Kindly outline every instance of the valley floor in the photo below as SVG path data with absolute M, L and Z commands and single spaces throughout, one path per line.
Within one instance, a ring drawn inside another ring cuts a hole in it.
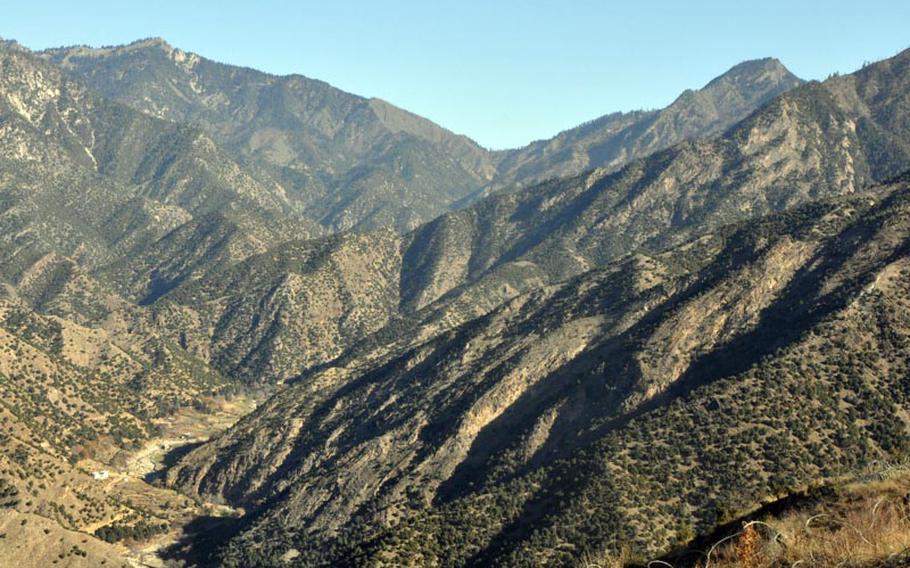
M 159 553 L 179 540 L 186 525 L 200 518 L 232 517 L 241 513 L 229 507 L 192 500 L 172 490 L 156 486 L 156 478 L 171 460 L 229 427 L 256 407 L 257 401 L 250 397 L 240 396 L 229 399 L 213 399 L 202 409 L 184 408 L 160 423 L 161 435 L 144 442 L 138 449 L 118 452 L 108 464 L 85 458 L 74 465 L 76 469 L 90 474 L 88 487 L 67 487 L 65 491 L 89 492 L 117 501 L 128 503 L 132 509 L 147 512 L 154 518 L 167 522 L 167 531 L 136 538 L 126 538 L 109 543 L 96 536 L 99 529 L 130 523 L 132 519 L 108 517 L 78 527 L 74 530 L 65 528 L 53 520 L 39 515 L 8 509 L 0 510 L 0 565 L 24 568 L 115 566 L 129 568 L 158 568 L 166 565 Z
M 141 479 L 147 482 L 154 482 L 167 465 L 182 454 L 231 426 L 246 414 L 255 409 L 257 403 L 254 399 L 246 397 L 236 397 L 229 400 L 218 401 L 214 406 L 205 410 L 185 409 L 169 418 L 163 426 L 162 435 L 148 440 L 142 447 L 126 456 L 123 471 L 123 479 Z M 208 503 L 197 503 L 183 523 L 174 523 L 168 532 L 145 542 L 135 543 L 124 556 L 137 568 L 153 568 L 164 567 L 165 563 L 160 556 L 161 552 L 179 540 L 185 525 L 200 517 L 224 517 L 235 516 L 242 513 L 226 506 Z

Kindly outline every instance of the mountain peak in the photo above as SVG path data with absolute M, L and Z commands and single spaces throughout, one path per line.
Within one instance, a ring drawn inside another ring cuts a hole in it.
M 155 36 L 157 37 L 144 38 L 130 43 L 123 47 L 124 50 L 132 50 L 148 48 L 158 48 L 167 51 L 171 51 L 174 49 L 165 39 Z
M 566 177 L 591 168 L 616 169 L 632 159 L 666 148 L 687 138 L 708 138 L 721 132 L 774 97 L 801 84 L 802 80 L 791 73 L 778 59 L 769 57 L 740 62 L 699 89 L 686 89 L 668 107 L 659 110 L 609 114 L 559 134 L 550 140 L 537 141 L 524 148 L 511 151 L 500 164 L 497 183 L 500 188 L 513 184 L 523 185 L 553 177 Z
M 731 67 L 728 73 L 740 70 L 780 69 L 787 69 L 777 57 L 767 57 L 745 60 Z
M 787 68 L 778 58 L 766 57 L 758 59 L 747 60 L 735 65 L 722 74 L 711 81 L 704 88 L 709 89 L 724 84 L 732 84 L 740 88 L 751 88 L 759 82 L 790 83 L 794 86 L 803 82 Z

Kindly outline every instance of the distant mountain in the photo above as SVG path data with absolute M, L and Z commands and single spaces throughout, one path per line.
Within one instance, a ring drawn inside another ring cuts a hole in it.
M 221 64 L 175 48 L 158 38 L 116 47 L 96 48 L 76 47 L 48 50 L 42 55 L 108 97 L 155 116 L 202 127 L 213 139 L 246 164 L 254 163 L 271 173 L 311 217 L 330 230 L 366 230 L 387 226 L 406 232 L 446 211 L 477 199 L 484 192 L 575 174 L 594 167 L 614 168 L 685 139 L 713 136 L 750 113 L 767 100 L 801 83 L 778 61 L 769 59 L 742 63 L 697 91 L 688 91 L 665 110 L 609 115 L 520 150 L 490 153 L 463 136 L 455 135 L 431 122 L 378 99 L 369 99 L 346 93 L 323 82 L 296 75 L 278 77 L 250 69 Z
M 523 148 L 505 152 L 498 166 L 493 187 L 525 186 L 551 178 L 573 176 L 594 168 L 614 170 L 629 162 L 688 139 L 709 138 L 719 134 L 773 98 L 803 83 L 776 59 L 768 58 L 740 63 L 698 90 L 687 90 L 665 109 L 609 114 L 559 134 L 551 139 L 534 142 Z
M 462 294 L 458 287 L 466 282 L 487 281 L 486 292 L 506 297 L 526 287 L 523 280 L 539 283 L 556 282 L 642 248 L 656 251 L 722 224 L 782 209 L 818 197 L 847 194 L 889 177 L 910 165 L 910 128 L 901 114 L 910 108 L 910 50 L 891 59 L 868 66 L 854 74 L 804 85 L 778 96 L 713 140 L 689 140 L 626 165 L 622 170 L 599 169 L 566 179 L 558 179 L 525 189 L 491 197 L 461 211 L 451 212 L 414 231 L 404 262 L 409 268 L 402 281 L 402 297 L 407 307 L 418 310 L 446 296 Z
M 210 137 L 246 163 L 252 162 L 269 171 L 312 218 L 332 230 L 379 228 L 388 225 L 404 231 L 432 218 L 491 179 L 494 169 L 491 155 L 472 141 L 379 99 L 369 99 L 346 93 L 325 83 L 298 75 L 278 77 L 246 68 L 222 64 L 176 49 L 157 38 L 118 47 L 102 48 L 74 47 L 46 51 L 44 56 L 104 95 L 157 117 L 202 127 Z
M 893 416 L 904 412 L 903 383 L 907 335 L 904 275 L 909 243 L 907 176 L 864 194 L 863 188 L 910 166 L 910 124 L 901 118 L 910 106 L 910 51 L 846 76 L 805 85 L 776 98 L 714 140 L 684 142 L 612 173 L 597 171 L 489 198 L 463 211 L 449 213 L 403 238 L 400 306 L 406 325 L 397 320 L 332 364 L 318 365 L 223 436 L 189 454 L 168 477 L 174 487 L 248 508 L 237 537 L 219 549 L 222 561 L 265 563 L 294 547 L 306 562 L 355 563 L 383 558 L 395 564 L 569 565 L 584 553 L 602 551 L 612 538 L 642 554 L 657 554 L 766 498 L 906 451 L 910 438 Z M 725 436 L 747 423 L 756 435 Z M 860 367 L 869 369 L 869 381 L 856 381 Z M 800 406 L 786 402 L 794 391 L 802 397 Z M 856 415 L 875 417 L 857 428 Z M 825 351 L 818 341 L 839 346 Z

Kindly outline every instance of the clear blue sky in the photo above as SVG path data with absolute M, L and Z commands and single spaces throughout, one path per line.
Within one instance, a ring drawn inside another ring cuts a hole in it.
M 299 1 L 192 1 L 10 0 L 0 15 L 0 35 L 35 49 L 69 44 L 107 45 L 125 43 L 142 37 L 161 36 L 177 47 L 218 60 L 280 73 L 301 73 L 361 95 L 381 97 L 495 148 L 519 146 L 612 111 L 665 106 L 685 88 L 700 86 L 741 60 L 774 55 L 802 78 L 823 78 L 833 71 L 849 72 L 868 60 L 882 59 L 910 45 L 910 3 L 906 0 L 821 1 L 767 0 L 753 2 L 680 0 L 672 1 L 515 0 Z

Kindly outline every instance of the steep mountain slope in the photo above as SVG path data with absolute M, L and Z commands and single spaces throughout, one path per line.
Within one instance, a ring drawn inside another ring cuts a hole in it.
M 219 143 L 247 162 L 257 163 L 271 172 L 312 217 L 330 229 L 393 227 L 406 231 L 446 210 L 450 205 L 490 180 L 494 166 L 490 155 L 469 139 L 454 134 L 422 118 L 377 99 L 368 99 L 345 93 L 325 83 L 297 75 L 278 77 L 254 70 L 222 64 L 174 48 L 157 38 L 118 47 L 102 48 L 74 47 L 46 51 L 45 56 L 105 95 L 152 115 L 183 123 L 198 124 Z
M 25 50 L 9 43 L 0 46 L 0 122 L 3 134 L 0 149 L 0 239 L 3 243 L 0 276 L 15 287 L 27 281 L 48 280 L 61 287 L 72 270 L 63 265 L 73 263 L 137 299 L 151 292 L 150 275 L 161 272 L 174 282 L 194 275 L 198 266 L 180 260 L 198 253 L 192 240 L 201 230 L 223 233 L 217 252 L 234 261 L 288 239 L 311 236 L 319 231 L 297 211 L 278 184 L 255 176 L 239 166 L 199 130 L 156 119 L 107 100 L 66 77 L 61 71 Z M 120 262 L 119 270 L 109 268 Z
M 534 142 L 526 147 L 506 152 L 499 165 L 492 186 L 525 186 L 554 177 L 570 177 L 592 168 L 616 169 L 636 158 L 640 158 L 688 139 L 709 138 L 719 134 L 773 98 L 801 84 L 801 80 L 788 71 L 777 59 L 766 58 L 738 64 L 700 89 L 684 91 L 670 106 L 660 110 L 610 114 L 561 133 L 552 139 Z
M 768 498 L 780 496 L 825 478 L 905 455 L 908 448 L 907 411 L 908 281 L 907 189 L 900 195 L 888 197 L 841 231 L 837 231 L 782 288 L 776 301 L 761 311 L 755 326 L 718 349 L 699 341 L 685 326 L 687 314 L 702 320 L 691 304 L 657 322 L 641 349 L 629 350 L 632 375 L 646 402 L 606 427 L 612 431 L 592 448 L 539 474 L 517 479 L 443 506 L 442 515 L 429 514 L 382 538 L 374 553 L 383 558 L 441 558 L 479 565 L 571 565 L 585 552 L 626 544 L 638 555 L 652 555 Z M 730 320 L 755 305 L 741 298 L 727 307 L 719 320 L 712 317 L 694 329 L 730 330 Z M 463 522 L 465 513 L 476 521 L 463 539 L 450 539 L 451 532 Z M 678 395 L 670 404 L 652 396 L 662 392 Z M 582 375 L 581 383 L 598 382 L 598 371 Z M 605 357 L 608 372 L 601 379 L 621 376 Z M 647 375 L 664 367 L 668 374 Z M 503 505 L 499 511 L 485 500 Z
M 293 241 L 249 258 L 208 278 L 202 278 L 178 287 L 162 301 L 151 307 L 161 332 L 232 377 L 252 382 L 282 381 L 297 375 L 301 369 L 325 363 L 339 356 L 344 348 L 359 342 L 388 323 L 397 311 L 399 278 L 401 273 L 400 238 L 391 230 L 362 235 L 347 233 L 315 241 Z
M 556 283 L 639 250 L 654 252 L 739 220 L 776 211 L 820 197 L 849 194 L 910 164 L 910 132 L 900 115 L 910 107 L 910 51 L 890 60 L 869 66 L 855 74 L 806 85 L 785 93 L 711 141 L 688 141 L 632 163 L 618 171 L 596 170 L 569 179 L 553 180 L 523 190 L 491 196 L 464 210 L 448 213 L 400 238 L 398 246 L 391 245 L 388 233 L 376 235 L 375 253 L 392 255 L 375 265 L 398 271 L 398 277 L 380 274 L 381 282 L 398 281 L 398 287 L 386 287 L 381 295 L 365 296 L 374 323 L 389 322 L 385 331 L 365 342 L 362 335 L 325 334 L 338 325 L 329 317 L 312 318 L 308 305 L 283 302 L 284 319 L 299 324 L 275 326 L 273 317 L 228 319 L 223 322 L 238 349 L 232 360 L 256 362 L 262 376 L 284 379 L 327 362 L 345 350 L 355 349 L 355 359 L 374 347 L 377 361 L 398 345 L 420 341 L 486 313 L 520 293 Z M 196 290 L 210 289 L 209 297 L 228 307 L 248 301 L 244 280 L 220 271 L 191 285 Z M 318 349 L 270 355 L 274 344 L 291 345 L 302 335 L 327 339 Z M 198 298 L 191 294 L 163 298 L 161 309 L 196 311 Z M 192 336 L 202 328 L 192 320 L 176 327 Z M 283 276 L 272 267 L 263 271 L 276 275 L 271 284 L 276 287 Z M 308 247 L 333 249 L 332 239 Z M 262 257 L 281 257 L 280 245 Z M 255 366 L 244 372 L 254 377 Z M 257 338 L 273 337 L 262 344 Z
M 717 232 L 659 254 L 639 254 L 558 285 L 519 297 L 486 316 L 395 355 L 385 364 L 339 379 L 339 369 L 321 370 L 285 390 L 221 437 L 189 454 L 169 475 L 170 482 L 184 490 L 245 505 L 251 512 L 219 555 L 225 565 L 275 565 L 293 547 L 300 563 L 412 565 L 572 565 L 586 553 L 627 546 L 640 555 L 657 554 L 772 496 L 781 495 L 814 481 L 847 473 L 879 459 L 893 458 L 910 449 L 907 347 L 910 343 L 910 177 L 855 197 L 825 200 Z

